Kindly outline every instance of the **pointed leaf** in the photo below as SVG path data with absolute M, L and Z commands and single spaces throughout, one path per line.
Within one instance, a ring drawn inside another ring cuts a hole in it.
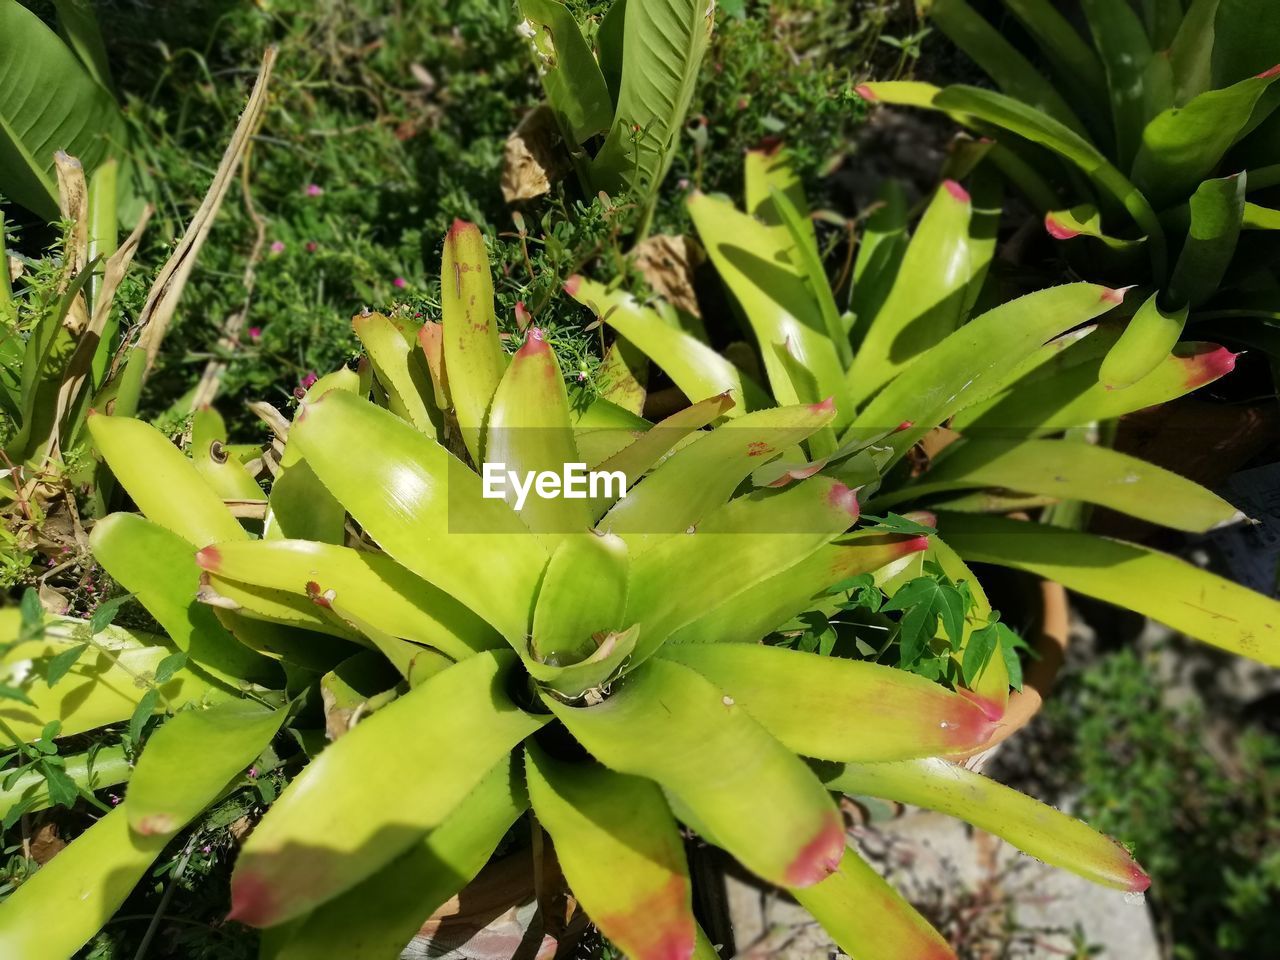
M 429 404 L 434 396 L 424 357 L 418 349 L 416 337 L 405 337 L 395 323 L 382 314 L 369 312 L 353 316 L 352 326 L 374 368 L 379 383 L 387 393 L 389 409 L 409 422 L 422 432 L 434 435 L 436 429 Z
M 505 674 L 515 659 L 511 653 L 483 652 L 440 673 L 366 719 L 326 749 L 286 788 L 243 846 L 232 880 L 232 918 L 256 926 L 272 926 L 305 914 L 385 867 L 448 817 L 506 753 L 547 721 L 520 711 L 505 694 Z M 375 807 L 368 804 L 371 795 L 379 798 Z
M 1131 386 L 1150 374 L 1168 357 L 1182 333 L 1187 319 L 1188 306 L 1166 311 L 1158 302 L 1161 294 L 1157 292 L 1152 294 L 1138 309 L 1125 328 L 1121 336 L 1104 359 L 1099 369 L 1099 380 L 1105 388 L 1112 390 L 1124 389 Z
M 1032 856 L 1101 884 L 1125 890 L 1143 891 L 1151 881 L 1121 845 L 1077 820 L 1037 800 L 946 760 L 934 758 L 882 764 L 849 764 L 823 778 L 829 786 L 851 795 L 867 795 L 908 803 L 955 816 L 1004 839 Z
M 626 544 L 620 537 L 593 532 L 564 539 L 550 558 L 534 610 L 531 652 L 540 663 L 570 664 L 594 652 L 598 645 L 592 638 L 624 626 L 623 617 L 626 603 L 629 560 Z
M 693 812 L 718 843 L 730 851 L 749 869 L 770 882 L 800 887 L 817 883 L 837 867 L 844 850 L 843 827 L 835 807 L 810 771 L 739 707 L 698 674 L 673 662 L 655 659 L 628 676 L 623 686 L 597 707 L 574 708 L 546 696 L 543 701 L 593 756 L 615 771 L 651 778 Z
M 573 145 L 582 144 L 592 137 L 607 132 L 613 115 L 613 105 L 600 68 L 571 12 L 558 0 L 519 0 L 519 9 L 531 34 L 529 40 L 537 70 L 550 105 Z
M 1271 665 L 1280 665 L 1280 602 L 1209 573 L 1175 557 L 1135 545 L 1073 531 L 1000 518 L 948 514 L 941 525 L 949 544 L 968 560 L 986 562 L 1032 572 L 1084 594 L 1137 611 L 1207 643 Z
M 853 288 L 851 305 L 855 318 L 854 336 L 860 341 L 872 324 L 894 287 L 909 240 L 907 203 L 901 182 L 889 179 L 885 181 L 877 196 L 877 207 L 868 219 L 859 242 L 853 273 Z
M 550 833 L 565 877 L 597 928 L 628 957 L 637 960 L 686 960 L 693 954 L 695 938 L 691 888 L 682 838 L 660 788 L 650 780 L 613 772 L 594 763 L 571 763 L 555 759 L 531 743 L 526 751 L 525 767 L 531 804 L 540 824 Z
M 1167 299 L 1170 305 L 1198 307 L 1216 293 L 1234 255 L 1245 212 L 1246 173 L 1242 172 L 1234 176 L 1202 182 L 1190 199 L 1190 226 L 1185 243 L 1168 284 Z

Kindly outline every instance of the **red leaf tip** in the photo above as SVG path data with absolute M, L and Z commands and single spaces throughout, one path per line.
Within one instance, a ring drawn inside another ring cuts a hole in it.
M 1130 879 L 1129 892 L 1140 893 L 1147 891 L 1151 884 L 1151 877 L 1136 863 L 1131 863 L 1128 868 Z
M 269 926 L 275 918 L 272 890 L 268 882 L 257 874 L 243 870 L 236 872 L 232 879 L 231 894 L 232 905 L 226 919 L 257 927 Z
M 162 835 L 172 833 L 177 827 L 176 821 L 170 814 L 157 813 L 141 818 L 136 827 L 137 832 L 145 836 Z
M 842 483 L 836 482 L 832 486 L 828 495 L 828 502 L 833 508 L 845 510 L 852 520 L 856 520 L 860 512 L 860 506 L 858 501 L 857 490 L 849 487 Z
M 1278 75 L 1280 75 L 1280 64 L 1278 64 L 1256 75 L 1255 79 L 1269 79 Z
M 901 432 L 912 429 L 915 425 L 913 420 L 904 420 L 896 427 L 894 432 Z
M 198 566 L 207 571 L 217 572 L 220 567 L 221 561 L 220 553 L 217 547 L 210 545 L 196 551 L 195 558 Z
M 868 102 L 877 102 L 879 99 L 873 90 L 866 84 L 862 84 L 855 87 L 855 93 L 864 100 Z
M 1045 215 L 1044 223 L 1045 228 L 1049 235 L 1058 240 L 1068 240 L 1079 236 L 1079 232 L 1068 227 L 1056 220 L 1051 212 Z
M 473 223 L 458 218 L 454 219 L 447 233 L 446 240 L 453 240 L 459 235 L 463 233 L 474 231 L 478 232 L 478 227 Z
M 834 811 L 829 814 L 823 827 L 802 849 L 787 869 L 785 877 L 787 886 L 799 888 L 811 886 L 823 880 L 838 869 L 846 848 L 844 825 L 839 816 Z
M 582 281 L 582 276 L 575 274 L 567 279 L 563 285 L 564 292 L 572 297 L 576 297 L 577 293 Z
M 544 331 L 540 327 L 530 326 L 526 332 L 525 341 L 517 353 L 517 357 L 527 357 L 550 350 L 549 345 L 546 340 Z
M 809 405 L 809 409 L 814 413 L 823 414 L 832 413 L 836 410 L 834 396 L 830 396 L 820 402 Z
M 1190 390 L 1218 379 L 1233 371 L 1239 354 L 1235 353 L 1223 346 L 1214 344 L 1206 344 L 1203 351 L 1188 357 L 1183 358 L 1187 368 L 1186 385 Z
M 970 202 L 970 194 L 960 183 L 954 180 L 949 179 L 944 181 L 943 185 L 947 191 L 952 197 L 960 202 L 965 203 Z
M 902 546 L 904 554 L 918 552 L 923 552 L 929 548 L 929 539 L 927 535 L 919 535 L 902 541 Z
M 1104 288 L 1100 298 L 1106 302 L 1117 305 L 1123 302 L 1125 296 L 1128 291 L 1134 289 L 1135 284 L 1120 288 Z

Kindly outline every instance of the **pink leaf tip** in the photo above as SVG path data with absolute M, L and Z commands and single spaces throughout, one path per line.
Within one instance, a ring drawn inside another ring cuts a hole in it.
M 1130 892 L 1139 893 L 1145 892 L 1151 885 L 1151 877 L 1136 863 L 1132 863 L 1129 867 L 1130 882 L 1129 889 Z
M 1134 289 L 1135 284 L 1120 288 L 1104 288 L 1100 298 L 1106 302 L 1117 305 L 1123 302 L 1125 296 L 1128 291 Z
M 1278 75 L 1280 75 L 1280 64 L 1278 64 L 1258 74 L 1255 78 L 1258 79 L 1269 79 Z
M 866 84 L 862 84 L 855 87 L 855 93 L 864 100 L 868 102 L 877 102 L 879 99 L 875 92 Z
M 1079 236 L 1079 232 L 1068 227 L 1056 220 L 1052 212 L 1045 215 L 1044 223 L 1045 228 L 1049 235 L 1058 240 L 1068 240 Z
M 257 927 L 269 926 L 275 918 L 274 899 L 270 885 L 258 874 L 246 871 L 237 871 L 233 878 L 231 888 L 231 897 L 232 905 L 226 919 Z
M 455 239 L 460 234 L 473 231 L 478 231 L 478 227 L 473 223 L 463 220 L 459 218 L 455 218 L 447 233 L 447 240 Z
M 216 572 L 220 567 L 221 559 L 219 550 L 214 546 L 210 545 L 196 551 L 195 558 L 198 566 L 207 571 Z
M 582 276 L 575 274 L 566 280 L 563 287 L 565 293 L 572 297 L 576 297 L 577 293 L 582 281 Z
M 814 413 L 823 414 L 832 413 L 836 410 L 834 396 L 830 396 L 819 402 L 809 405 L 809 409 Z
M 949 179 L 944 181 L 943 185 L 949 194 L 955 199 L 963 203 L 970 203 L 970 194 L 960 183 L 954 180 Z
M 842 483 L 836 482 L 832 486 L 828 495 L 828 502 L 833 508 L 842 509 L 848 513 L 852 520 L 856 520 L 860 512 L 860 506 L 858 501 L 857 490 L 849 487 Z
M 838 814 L 832 811 L 821 829 L 800 851 L 787 869 L 785 878 L 787 886 L 801 888 L 811 886 L 823 880 L 838 869 L 847 847 L 843 823 Z
M 528 357 L 546 351 L 550 349 L 545 337 L 544 331 L 540 327 L 530 326 L 526 332 L 525 341 L 517 353 L 519 357 Z
M 894 432 L 901 432 L 912 429 L 915 425 L 913 420 L 904 420 L 896 427 Z

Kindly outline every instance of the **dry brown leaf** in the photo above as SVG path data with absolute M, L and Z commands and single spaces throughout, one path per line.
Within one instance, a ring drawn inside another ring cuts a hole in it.
M 508 138 L 504 150 L 504 164 L 501 179 L 501 188 L 506 203 L 512 203 L 537 197 L 549 192 L 551 184 L 563 174 L 563 164 L 557 149 L 559 133 L 552 111 L 545 105 L 540 105 L 525 115 L 516 129 Z
M 701 317 L 693 285 L 694 271 L 704 258 L 702 250 L 695 242 L 683 236 L 653 235 L 636 245 L 631 254 L 636 267 L 655 292 L 677 308 L 696 317 Z
M 42 865 L 47 863 L 68 844 L 59 835 L 56 825 L 52 822 L 45 822 L 40 825 L 31 837 L 29 843 L 30 858 Z

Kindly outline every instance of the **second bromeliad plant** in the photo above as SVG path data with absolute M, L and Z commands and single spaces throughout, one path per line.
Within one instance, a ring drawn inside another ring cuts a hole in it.
M 939 336 L 879 394 L 902 429 L 851 441 L 848 390 L 812 401 L 797 365 L 779 365 L 795 392 L 776 408 L 708 351 L 687 341 L 663 362 L 697 403 L 653 426 L 604 400 L 573 414 L 554 354 L 535 329 L 511 359 L 500 346 L 484 242 L 475 227 L 457 223 L 444 243 L 442 324 L 368 314 L 354 320 L 370 363 L 317 381 L 279 435 L 261 521 L 246 520 L 250 475 L 212 432 L 190 458 L 142 421 L 98 415 L 88 421 L 100 452 L 142 514 L 115 514 L 97 523 L 92 544 L 100 563 L 147 608 L 168 636 L 113 641 L 121 663 L 133 648 L 182 650 L 187 659 L 175 682 L 132 688 L 102 651 L 70 667 L 74 697 L 43 689 L 53 661 L 80 628 L 65 620 L 18 650 L 10 677 L 35 704 L 9 722 L 24 739 L 59 719 L 64 735 L 128 717 L 144 697 L 165 719 L 144 746 L 123 802 L 0 905 L 0 953 L 67 958 L 104 923 L 168 841 L 229 786 L 287 724 L 308 761 L 244 844 L 232 883 L 233 917 L 264 928 L 264 957 L 395 958 L 424 918 L 474 876 L 526 807 L 552 838 L 565 875 L 592 921 L 630 957 L 714 956 L 695 923 L 680 823 L 734 854 L 751 871 L 793 893 L 851 955 L 868 958 L 952 957 L 946 942 L 847 846 L 833 792 L 849 791 L 917 802 L 973 821 L 1045 860 L 1120 889 L 1143 890 L 1148 880 L 1125 849 L 1079 822 L 947 761 L 988 741 L 1009 691 L 1001 660 L 988 652 L 975 683 L 938 684 L 889 668 L 758 643 L 845 578 L 873 570 L 886 585 L 918 556 L 929 555 L 970 583 L 961 563 L 936 537 L 856 529 L 860 508 L 850 480 L 867 488 L 928 424 L 954 412 L 973 379 L 990 395 L 1013 386 L 1052 336 L 1103 315 L 1118 299 L 1110 289 L 1078 283 L 1010 303 Z M 621 500 L 534 500 L 521 512 L 483 495 L 476 465 L 496 459 L 518 470 L 558 470 L 571 461 L 625 473 L 634 483 Z M 309 701 L 373 663 L 389 672 L 384 685 L 357 710 L 371 715 L 320 749 Z M 1131 486 L 1173 497 L 1201 523 L 1230 511 L 1218 500 L 1160 472 L 1140 470 Z M 1249 610 L 1243 591 L 1187 570 L 1219 595 L 1201 601 Z M 968 210 L 955 187 L 938 200 L 940 215 Z M 1182 372 L 1201 371 L 1211 349 L 1172 361 Z M 959 661 L 981 618 L 973 617 L 951 653 Z M 845 376 L 839 359 L 814 377 Z M 797 226 L 759 226 L 780 239 Z M 1274 612 L 1255 605 L 1254 629 Z

